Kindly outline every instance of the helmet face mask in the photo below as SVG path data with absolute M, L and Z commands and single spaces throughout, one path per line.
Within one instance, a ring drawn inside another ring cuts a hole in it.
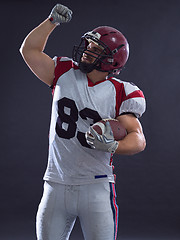
M 99 46 L 95 41 L 91 41 L 90 39 L 87 40 L 86 38 L 82 37 L 82 40 L 79 46 L 74 46 L 73 53 L 73 59 L 80 64 L 79 65 L 79 66 L 83 73 L 88 73 L 95 69 L 101 71 L 100 66 L 103 61 L 107 56 L 104 49 L 101 46 L 101 52 L 99 53 L 96 52 L 96 53 L 88 49 L 88 45 L 92 42 Z M 91 63 L 87 63 L 83 61 L 82 60 L 83 54 L 85 54 L 90 57 L 94 59 L 95 60 Z M 111 64 L 110 62 L 109 64 Z
M 78 62 L 81 70 L 85 73 L 90 72 L 95 69 L 99 71 L 106 72 L 114 74 L 119 74 L 121 70 L 125 64 L 128 58 L 129 52 L 129 46 L 127 41 L 123 34 L 117 30 L 111 27 L 102 26 L 97 28 L 90 32 L 85 33 L 81 38 L 81 42 L 79 46 L 74 46 L 73 53 L 73 59 Z M 92 42 L 95 43 L 99 49 L 103 49 L 100 53 L 96 53 L 88 49 L 88 45 Z M 93 63 L 86 63 L 82 61 L 83 53 L 95 59 Z

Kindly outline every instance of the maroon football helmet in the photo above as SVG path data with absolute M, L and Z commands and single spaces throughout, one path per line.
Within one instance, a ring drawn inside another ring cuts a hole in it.
M 100 26 L 91 31 L 86 33 L 82 36 L 80 45 L 79 46 L 75 46 L 73 52 L 73 59 L 77 62 L 78 62 L 81 70 L 86 73 L 90 72 L 94 69 L 104 72 L 107 72 L 115 74 L 119 74 L 121 70 L 124 66 L 128 59 L 129 53 L 129 45 L 126 39 L 122 33 L 116 29 L 111 27 L 105 26 Z M 90 42 L 94 42 L 95 43 L 102 48 L 102 51 L 100 55 L 99 53 L 94 62 L 94 63 L 90 64 L 84 68 L 81 69 L 81 58 L 85 50 L 87 55 L 88 54 L 92 56 L 91 53 L 94 53 L 89 50 L 87 50 L 87 47 Z

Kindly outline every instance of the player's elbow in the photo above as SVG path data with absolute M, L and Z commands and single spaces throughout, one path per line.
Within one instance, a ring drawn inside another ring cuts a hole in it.
M 30 52 L 31 54 L 31 50 L 32 50 L 29 46 L 28 48 L 28 43 L 27 45 L 26 41 L 23 41 L 22 45 L 20 46 L 19 51 L 23 58 L 26 59 L 28 56 Z
M 146 142 L 145 137 L 143 141 L 142 140 L 141 152 L 145 150 L 146 146 Z
M 139 152 L 141 152 L 145 150 L 146 146 L 146 140 L 144 136 L 145 135 L 141 135 L 139 138 L 138 151 Z
M 143 134 L 138 134 L 138 138 L 137 136 L 135 143 L 133 148 L 132 146 L 132 150 L 130 154 L 130 155 L 134 155 L 141 152 L 145 150 L 146 146 L 146 140 Z
M 24 44 L 22 44 L 19 49 L 19 51 L 22 56 L 23 58 L 25 54 L 25 49 Z
M 23 46 L 21 45 L 19 49 L 20 54 L 22 55 L 23 50 Z

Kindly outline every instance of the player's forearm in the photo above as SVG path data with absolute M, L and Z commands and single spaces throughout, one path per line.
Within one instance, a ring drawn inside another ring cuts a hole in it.
M 144 150 L 146 145 L 146 141 L 144 136 L 143 133 L 139 132 L 141 133 L 136 132 L 132 132 L 128 134 L 123 140 L 119 141 L 119 144 L 117 149 L 116 150 L 116 154 L 127 155 L 132 155 L 140 152 Z
M 51 23 L 51 22 L 47 19 L 43 22 L 29 33 L 25 39 L 20 49 L 20 51 L 23 55 L 24 54 L 29 51 L 33 50 L 41 52 L 43 51 L 46 45 L 47 40 L 49 36 L 56 26 L 56 25 Z

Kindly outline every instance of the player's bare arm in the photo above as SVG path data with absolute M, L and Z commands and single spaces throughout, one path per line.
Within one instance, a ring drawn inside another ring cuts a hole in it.
M 142 151 L 145 149 L 146 143 L 145 137 L 143 133 L 142 127 L 140 121 L 132 114 L 125 114 L 118 117 L 117 116 L 117 120 L 122 124 L 122 126 L 126 129 L 127 133 L 126 137 L 122 140 L 118 141 L 119 143 L 117 148 L 116 151 L 117 154 L 130 155 L 132 155 Z
M 47 41 L 49 36 L 56 27 L 58 25 L 65 22 L 69 22 L 71 19 L 72 11 L 70 10 L 66 7 L 60 4 L 57 4 L 52 10 L 50 16 L 43 22 L 29 33 L 22 44 L 20 51 L 25 61 L 34 74 L 42 81 L 46 83 L 47 85 L 51 86 L 53 82 L 54 76 L 54 71 L 55 67 L 53 59 L 47 55 L 44 51 Z
M 53 24 L 47 19 L 32 31 L 29 34 L 25 39 L 20 49 L 20 51 L 26 63 L 34 74 L 42 81 L 49 85 L 49 86 L 52 85 L 53 80 L 54 76 L 54 68 L 55 68 L 53 60 L 48 55 L 43 52 L 48 38 L 50 34 L 56 26 L 57 25 Z

